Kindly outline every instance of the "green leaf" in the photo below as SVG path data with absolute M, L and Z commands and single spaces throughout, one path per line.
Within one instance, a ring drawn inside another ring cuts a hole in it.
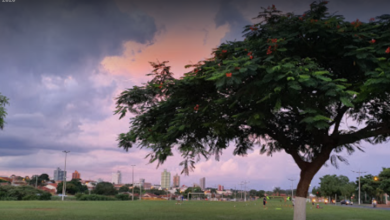
M 281 48 L 277 49 L 277 51 L 280 51 L 283 52 L 288 50 L 285 48 Z
M 240 71 L 238 72 L 243 73 L 247 71 L 247 68 L 243 67 L 238 70 Z
M 179 128 L 180 131 L 184 130 L 185 126 L 186 125 L 181 125 Z
M 332 79 L 327 77 L 325 77 L 321 75 L 316 75 L 317 78 L 322 80 L 328 82 L 332 81 Z
M 288 81 L 293 80 L 295 80 L 295 78 L 293 77 L 287 77 L 287 79 Z
M 302 79 L 309 79 L 311 77 L 308 75 L 300 75 L 299 77 Z
M 346 91 L 346 92 L 351 95 L 358 95 L 359 93 L 355 91 L 349 90 Z
M 341 97 L 340 100 L 345 106 L 350 107 L 354 107 L 354 106 L 349 99 L 345 97 Z
M 278 98 L 274 108 L 274 110 L 278 111 L 279 109 L 280 111 L 281 105 L 281 100 L 282 99 Z
M 289 83 L 289 87 L 295 90 L 300 90 L 303 88 L 295 81 L 293 81 Z
M 379 61 L 383 61 L 387 59 L 385 57 L 381 57 L 376 59 Z
M 314 121 L 318 121 L 322 120 L 327 121 L 332 121 L 332 119 L 322 115 L 316 115 L 313 119 Z

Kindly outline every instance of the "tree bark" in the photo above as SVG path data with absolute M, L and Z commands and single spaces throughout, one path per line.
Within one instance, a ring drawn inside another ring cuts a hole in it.
M 302 163 L 302 160 L 297 158 L 293 156 L 294 159 L 300 167 L 301 171 L 300 175 L 300 179 L 298 183 L 295 201 L 294 208 L 294 220 L 306 220 L 306 199 L 310 184 L 314 176 L 329 158 L 331 152 L 333 148 L 331 147 L 325 147 L 323 152 L 322 152 L 315 158 L 314 158 L 312 162 L 308 163 L 309 162 Z

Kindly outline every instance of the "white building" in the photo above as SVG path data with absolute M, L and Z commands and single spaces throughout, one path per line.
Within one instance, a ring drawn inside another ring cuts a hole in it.
M 205 188 L 206 182 L 205 177 L 204 177 L 200 179 L 200 188 L 203 190 L 205 190 L 206 186 Z
M 171 175 L 169 171 L 168 173 L 166 169 L 163 170 L 165 171 L 161 173 L 161 187 L 167 189 L 169 189 L 171 184 L 170 183 Z
M 122 183 L 121 172 L 119 171 L 115 172 L 117 173 L 112 173 L 112 181 L 110 181 L 114 184 L 120 184 Z

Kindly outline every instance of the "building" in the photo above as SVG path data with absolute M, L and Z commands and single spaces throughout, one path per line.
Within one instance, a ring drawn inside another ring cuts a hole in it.
M 115 172 L 117 173 L 112 173 L 112 181 L 110 181 L 114 184 L 120 184 L 122 183 L 121 179 L 122 180 L 121 176 L 121 172 L 119 171 Z
M 224 190 L 224 186 L 220 185 L 218 185 L 218 191 L 223 191 Z
M 54 171 L 54 181 L 63 181 L 64 179 L 65 178 L 66 178 L 67 173 L 66 171 L 62 171 L 59 167 L 55 170 Z
M 161 186 L 164 190 L 165 187 L 165 189 L 169 189 L 171 184 L 170 185 L 170 181 L 171 175 L 169 171 L 168 173 L 166 169 L 163 170 L 165 171 L 161 173 Z
M 80 174 L 77 170 L 73 173 L 72 174 L 72 179 L 82 179 L 80 178 Z
M 139 183 L 140 187 L 144 187 L 145 181 L 145 179 L 141 178 L 140 180 L 139 178 Z
M 203 190 L 205 190 L 206 186 L 205 188 L 206 182 L 205 181 L 205 177 L 204 177 L 200 179 L 200 188 Z
M 180 187 L 180 177 L 177 173 L 173 178 L 173 187 L 175 188 Z
M 152 188 L 152 184 L 151 183 L 145 182 L 143 186 L 144 189 L 146 190 L 150 190 Z

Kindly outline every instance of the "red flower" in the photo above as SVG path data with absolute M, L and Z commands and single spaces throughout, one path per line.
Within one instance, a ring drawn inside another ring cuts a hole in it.
M 340 27 L 340 25 L 337 25 L 337 29 L 341 28 Z
M 390 53 L 390 47 L 388 47 L 385 52 L 386 53 Z
M 276 37 L 275 39 L 271 39 L 271 41 L 272 43 L 276 43 L 277 41 Z
M 241 68 L 239 67 L 235 67 L 235 70 L 239 70 Z
M 272 8 L 275 9 L 275 5 L 272 5 Z
M 355 25 L 355 22 L 351 22 L 351 25 Z
M 163 83 L 160 83 L 159 89 L 160 88 L 161 90 Z
M 253 59 L 253 56 L 250 56 L 250 59 Z
M 195 111 L 198 111 L 199 109 L 199 105 L 197 104 L 194 108 Z
M 306 15 L 307 14 L 303 14 L 302 17 L 305 17 Z
M 370 18 L 370 21 L 375 21 L 375 18 Z
M 252 53 L 253 52 L 250 52 L 246 55 L 250 56 Z
M 298 19 L 302 21 L 304 19 L 302 17 L 298 17 L 300 18 Z
M 269 46 L 266 54 L 268 55 L 272 53 L 271 46 Z
M 226 53 L 228 51 L 226 50 L 222 50 L 222 53 Z
M 232 75 L 232 73 L 226 73 L 226 77 L 230 78 Z
M 369 42 L 371 43 L 375 43 L 376 41 L 377 40 L 373 39 Z

